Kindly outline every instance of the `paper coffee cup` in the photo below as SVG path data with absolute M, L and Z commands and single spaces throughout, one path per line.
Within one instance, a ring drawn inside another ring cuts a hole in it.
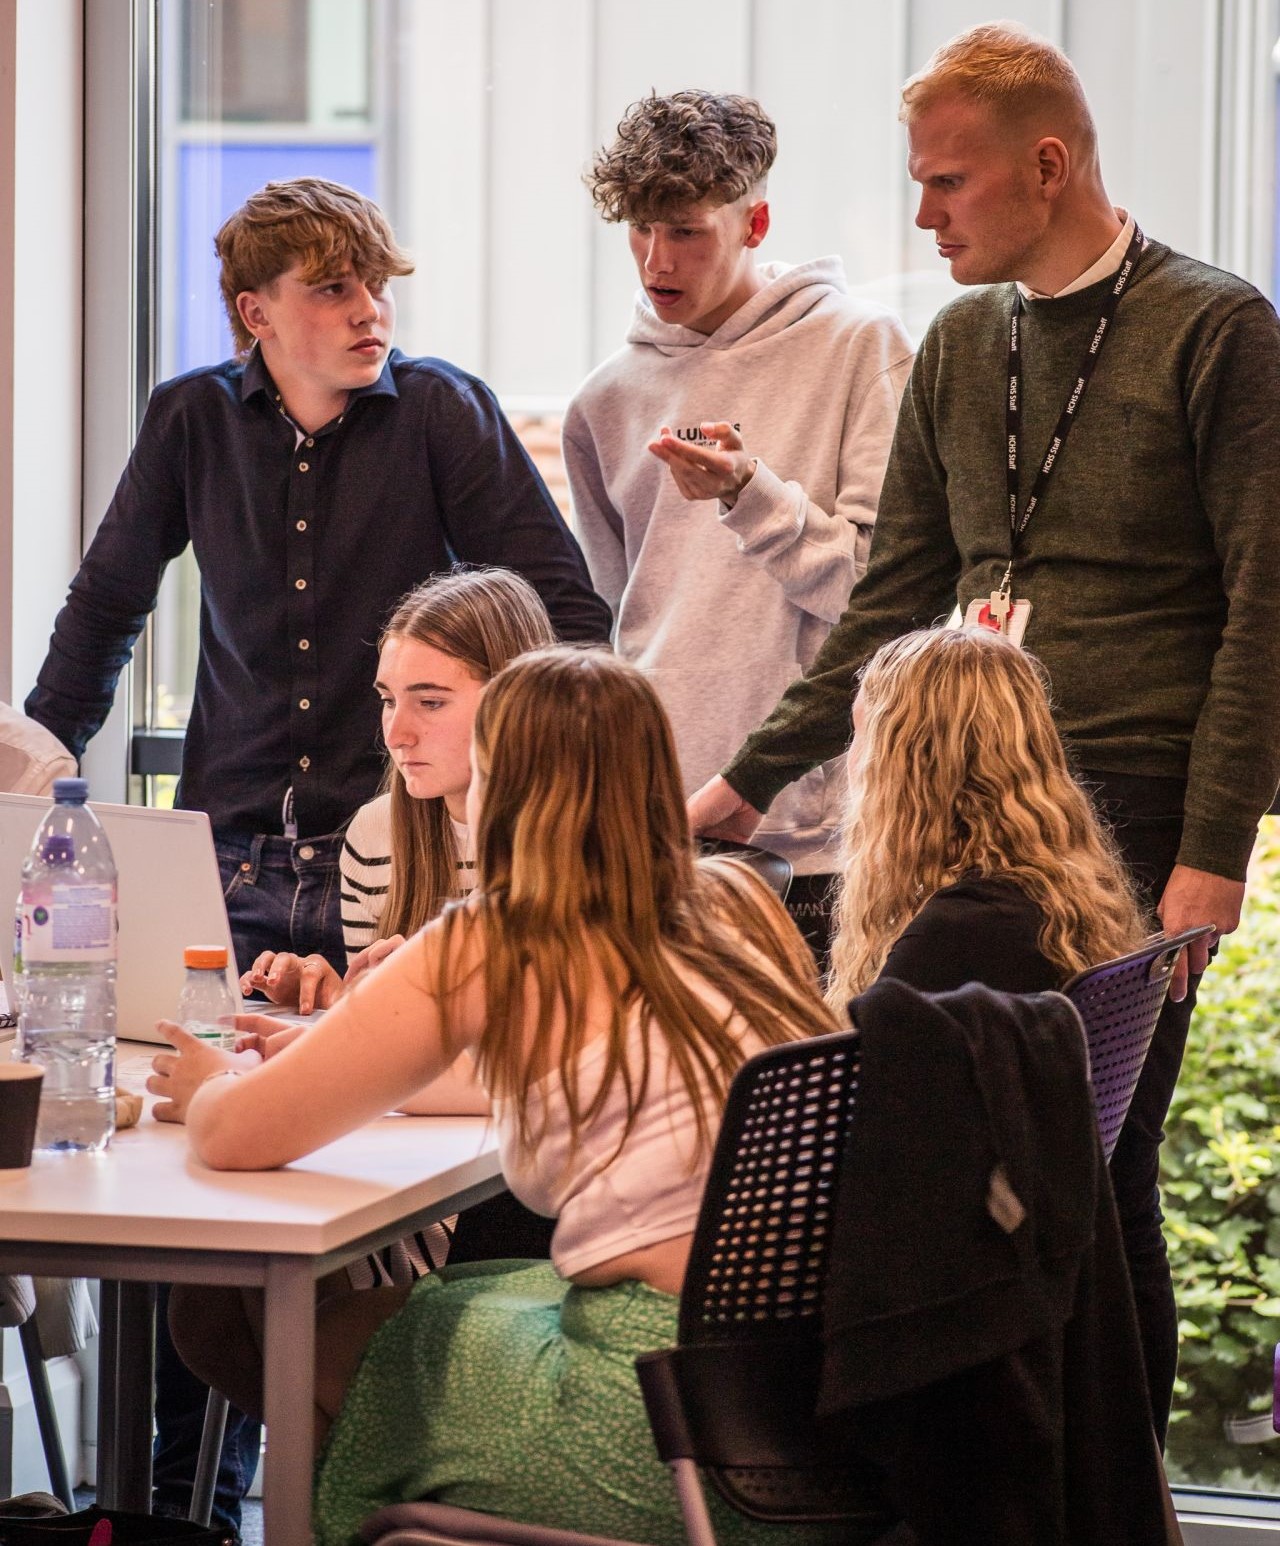
M 44 1070 L 40 1065 L 16 1061 L 0 1062 L 0 1180 L 24 1175 L 31 1163 Z

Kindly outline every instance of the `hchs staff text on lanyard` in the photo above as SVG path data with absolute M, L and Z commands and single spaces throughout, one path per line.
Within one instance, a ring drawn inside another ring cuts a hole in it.
M 1018 479 L 1021 408 L 1021 368 L 1020 323 L 1024 305 L 1021 293 L 1016 287 L 1010 318 L 1009 355 L 1006 407 L 1007 482 L 1010 549 L 1008 563 L 1000 584 L 987 600 L 975 599 L 967 608 L 964 623 L 996 630 L 1020 645 L 1032 607 L 1029 599 L 1014 600 L 1012 590 L 1014 568 L 1022 535 L 1042 501 L 1048 481 L 1060 457 L 1109 333 L 1117 305 L 1130 279 L 1145 241 L 1136 224 L 1122 263 L 1108 293 L 1073 386 L 1037 472 L 1026 505 L 1018 515 Z

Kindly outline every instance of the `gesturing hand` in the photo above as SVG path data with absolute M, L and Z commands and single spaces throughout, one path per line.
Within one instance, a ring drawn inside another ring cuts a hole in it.
M 1231 933 L 1238 927 L 1245 891 L 1245 884 L 1180 864 L 1175 866 L 1156 910 L 1165 933 L 1170 935 L 1204 924 L 1212 924 L 1215 934 L 1195 941 L 1181 953 L 1170 986 L 1170 998 L 1180 1002 L 1186 995 L 1189 974 L 1202 974 L 1208 963 L 1210 948 L 1218 937 Z
M 263 1061 L 255 1051 L 228 1052 L 203 1041 L 174 1022 L 161 1020 L 157 1024 L 175 1050 L 157 1053 L 152 1062 L 153 1071 L 146 1081 L 146 1088 L 150 1093 L 163 1097 L 153 1107 L 153 1117 L 162 1122 L 183 1123 L 192 1098 L 199 1087 L 211 1075 L 224 1070 L 253 1068 Z
M 681 496 L 691 501 L 717 499 L 731 507 L 755 472 L 756 462 L 745 450 L 741 438 L 730 423 L 721 421 L 705 423 L 699 426 L 702 435 L 715 442 L 718 449 L 699 443 L 690 443 L 677 439 L 666 424 L 662 426 L 657 439 L 648 444 L 649 451 L 668 465 Z

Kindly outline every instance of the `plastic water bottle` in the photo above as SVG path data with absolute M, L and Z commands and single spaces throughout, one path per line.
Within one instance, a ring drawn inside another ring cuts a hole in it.
M 23 867 L 16 919 L 14 964 L 19 1013 L 16 1057 L 44 1066 L 44 1076 L 36 1140 L 39 1149 L 98 1151 L 106 1147 L 114 1130 L 114 1076 L 116 1017 L 117 873 L 107 836 L 86 801 L 89 786 L 82 778 L 55 780 L 54 803 L 42 821 Z
M 235 1039 L 234 1016 L 242 1011 L 242 1005 L 227 981 L 228 952 L 224 946 L 211 947 L 187 947 L 184 952 L 186 976 L 177 1011 L 177 1020 L 188 1031 L 214 1046 L 234 1050 Z

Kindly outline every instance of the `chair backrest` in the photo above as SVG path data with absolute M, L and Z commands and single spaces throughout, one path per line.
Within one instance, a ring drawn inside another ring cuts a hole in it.
M 1177 957 L 1186 945 L 1212 931 L 1205 925 L 1171 937 L 1158 935 L 1136 951 L 1078 973 L 1061 989 L 1082 1016 L 1088 1044 L 1091 1082 L 1104 1155 L 1109 1161 L 1119 1137 L 1165 1000 Z
M 854 1113 L 860 1067 L 858 1034 L 851 1031 L 779 1046 L 756 1056 L 739 1070 L 729 1094 L 701 1208 L 680 1303 L 680 1343 L 739 1341 L 794 1336 L 797 1322 L 820 1316 L 827 1273 L 835 1188 Z
M 784 903 L 788 894 L 793 874 L 791 863 L 785 857 L 754 845 L 718 839 L 697 838 L 697 848 L 701 855 L 720 855 L 738 859 L 756 872 Z
M 742 1066 L 731 1087 L 699 1216 L 680 1302 L 678 1347 L 636 1360 L 658 1451 L 664 1459 L 693 1458 L 720 1494 L 741 1514 L 774 1522 L 838 1520 L 849 1546 L 877 1541 L 896 1520 L 883 1497 L 883 1473 L 871 1463 L 837 1450 L 814 1419 L 821 1368 L 821 1315 L 829 1265 L 836 1190 L 858 1090 L 859 1038 L 853 1031 L 770 1048 Z

